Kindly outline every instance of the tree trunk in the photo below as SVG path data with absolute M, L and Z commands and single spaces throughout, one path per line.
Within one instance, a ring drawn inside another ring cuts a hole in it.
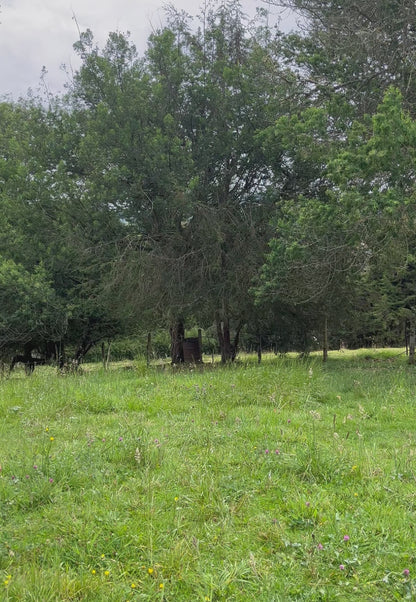
M 328 358 L 328 321 L 327 316 L 325 316 L 324 321 L 323 343 L 323 362 L 326 362 Z
M 200 327 L 198 330 L 198 342 L 200 353 L 201 358 L 201 362 L 203 362 L 203 357 L 202 344 L 202 331 Z
M 65 363 L 65 350 L 64 343 L 60 340 L 59 344 L 55 344 L 55 356 L 58 367 L 61 369 L 64 367 Z
M 146 355 L 147 366 L 151 365 L 150 364 L 150 360 L 152 347 L 151 338 L 151 333 L 149 332 L 147 336 Z
M 237 354 L 239 343 L 239 341 L 241 330 L 243 326 L 243 322 L 240 322 L 237 328 L 236 328 L 233 345 L 234 353 L 233 361 L 235 359 Z
M 171 361 L 172 365 L 178 364 L 182 364 L 184 361 L 183 343 L 184 339 L 184 325 L 182 320 L 178 319 L 170 328 L 171 344 Z
M 221 363 L 233 362 L 235 360 L 237 353 L 240 332 L 242 327 L 242 323 L 240 323 L 236 330 L 234 340 L 232 343 L 231 338 L 230 323 L 228 318 L 221 320 L 218 316 L 216 320 L 217 333 L 221 355 Z
M 221 356 L 221 362 L 226 363 L 232 360 L 233 352 L 232 352 L 230 336 L 229 320 L 221 320 L 218 318 L 216 322 L 217 332 Z
M 409 336 L 408 321 L 406 318 L 405 323 L 404 329 L 405 345 L 405 353 L 407 357 L 409 354 Z
M 106 357 L 105 366 L 105 370 L 108 370 L 110 362 L 110 359 L 112 342 L 111 339 L 108 343 L 107 353 Z
M 260 364 L 262 360 L 262 342 L 261 335 L 259 335 L 258 338 L 258 346 L 257 351 L 258 363 Z
M 75 366 L 79 366 L 83 359 L 90 349 L 94 346 L 94 341 L 84 340 L 79 345 L 75 353 L 73 362 Z
M 415 357 L 416 335 L 416 328 L 415 323 L 413 320 L 410 325 L 409 338 L 409 358 L 408 362 L 411 366 L 415 364 Z

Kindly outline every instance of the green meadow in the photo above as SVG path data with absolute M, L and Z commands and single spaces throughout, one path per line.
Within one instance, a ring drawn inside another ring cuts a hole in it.
M 174 372 L 169 368 L 114 364 L 109 371 L 87 364 L 80 374 L 61 376 L 50 368 L 38 368 L 30 378 L 18 370 L 0 381 L 0 599 L 8 601 L 198 601 L 416 600 L 416 373 L 399 349 L 384 351 L 332 353 L 326 366 L 318 358 L 266 357 L 260 365 L 248 357 L 229 367 L 214 365 Z

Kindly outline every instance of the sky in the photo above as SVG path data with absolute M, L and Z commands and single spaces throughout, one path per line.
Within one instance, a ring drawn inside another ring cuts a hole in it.
M 103 46 L 110 31 L 131 32 L 131 39 L 141 55 L 145 51 L 149 34 L 164 23 L 163 0 L 0 0 L 0 97 L 17 100 L 21 96 L 26 96 L 29 87 L 34 93 L 45 92 L 45 85 L 49 94 L 58 94 L 64 90 L 64 85 L 69 77 L 62 68 L 63 63 L 69 74 L 79 66 L 78 58 L 71 45 L 78 40 L 78 26 L 81 31 L 91 29 L 99 46 Z M 173 0 L 170 4 L 193 15 L 199 12 L 200 0 Z M 287 30 L 294 26 L 293 16 L 274 8 L 275 14 L 271 17 L 279 21 L 282 29 Z M 254 16 L 257 5 L 262 5 L 262 0 L 242 0 L 244 10 L 250 16 Z M 41 84 L 41 75 L 43 66 L 48 71 L 44 79 L 45 84 Z

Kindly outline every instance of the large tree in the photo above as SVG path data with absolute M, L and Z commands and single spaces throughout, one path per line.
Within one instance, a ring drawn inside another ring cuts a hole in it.
M 83 136 L 81 128 L 83 121 L 79 114 L 64 101 L 56 100 L 47 108 L 35 98 L 26 102 L 14 104 L 3 103 L 0 108 L 1 130 L 0 197 L 2 228 L 0 238 L 0 252 L 4 258 L 15 261 L 30 273 L 36 271 L 38 264 L 42 265 L 53 288 L 60 301 L 60 307 L 67 327 L 60 340 L 61 349 L 67 344 L 74 346 L 76 358 L 80 358 L 91 345 L 102 337 L 104 328 L 98 325 L 104 320 L 108 332 L 114 331 L 115 321 L 109 316 L 104 317 L 105 309 L 99 298 L 99 291 L 105 268 L 105 259 L 110 259 L 112 247 L 108 243 L 109 237 L 114 237 L 119 227 L 119 220 L 115 220 L 110 211 L 97 204 L 93 195 L 87 189 L 85 176 L 79 160 L 79 149 Z
M 94 153 L 94 167 L 88 168 L 88 178 L 95 193 L 112 206 L 125 227 L 125 235 L 119 246 L 119 261 L 114 264 L 114 296 L 123 299 L 123 315 L 136 319 L 145 316 L 153 322 L 170 326 L 173 338 L 182 336 L 184 319 L 192 319 L 206 325 L 215 322 L 224 362 L 235 357 L 239 331 L 249 315 L 252 302 L 248 292 L 252 278 L 261 264 L 268 230 L 268 221 L 273 205 L 265 189 L 271 172 L 263 159 L 262 145 L 256 134 L 272 122 L 285 104 L 282 73 L 276 62 L 277 43 L 264 28 L 250 29 L 238 2 L 232 1 L 215 8 L 208 7 L 200 14 L 201 26 L 196 32 L 191 29 L 188 16 L 172 11 L 167 26 L 151 36 L 145 62 L 136 61 L 132 48 L 123 36 L 112 36 L 102 53 L 95 48 L 90 33 L 81 38 L 80 47 L 84 61 L 76 80 L 75 94 L 89 110 L 85 145 L 91 145 L 86 154 L 87 159 Z M 174 344 L 175 354 L 180 359 L 180 349 Z
M 349 105 L 352 114 L 361 116 L 367 113 L 373 113 L 389 86 L 394 85 L 402 91 L 407 109 L 413 110 L 416 92 L 415 82 L 416 28 L 416 8 L 413 0 L 364 0 L 358 3 L 347 0 L 268 0 L 267 4 L 274 4 L 293 10 L 300 18 L 298 31 L 287 37 L 287 59 L 296 66 L 303 84 L 299 90 L 302 96 L 316 103 L 335 95 Z
M 280 69 L 271 57 L 277 48 L 261 27 L 251 31 L 242 12 L 240 2 L 225 2 L 218 8 L 209 7 L 200 16 L 202 27 L 194 34 L 188 24 L 177 16 L 171 24 L 169 32 L 161 32 L 161 38 L 153 38 L 154 45 L 149 56 L 153 68 L 159 65 L 153 61 L 155 50 L 165 38 L 174 32 L 175 54 L 180 50 L 186 67 L 186 80 L 181 82 L 182 104 L 178 119 L 185 146 L 191 150 L 192 170 L 186 186 L 186 197 L 189 201 L 182 234 L 183 249 L 196 263 L 189 289 L 193 291 L 194 313 L 200 323 L 215 323 L 223 362 L 235 358 L 240 329 L 250 317 L 252 302 L 248 292 L 253 277 L 261 264 L 267 238 L 269 216 L 272 206 L 265 185 L 270 175 L 256 134 L 269 124 L 279 109 L 279 95 L 284 96 Z M 169 80 L 167 74 L 163 73 L 162 82 Z
M 269 295 L 289 299 L 293 305 L 309 307 L 313 314 L 318 309 L 339 322 L 348 307 L 366 312 L 373 320 L 367 320 L 367 329 L 374 329 L 376 323 L 385 325 L 402 316 L 409 318 L 414 310 L 411 290 L 414 248 L 415 132 L 414 120 L 403 110 L 400 92 L 390 88 L 373 118 L 355 122 L 346 133 L 343 148 L 333 148 L 325 167 L 326 188 L 324 195 L 301 197 L 287 205 L 279 220 L 276 236 L 271 242 L 260 291 L 262 296 Z M 350 314 L 350 320 L 363 327 L 365 320 L 354 320 Z
M 23 359 L 27 364 L 32 361 L 32 351 L 47 354 L 56 350 L 48 348 L 48 343 L 62 340 L 66 333 L 67 327 L 67 315 L 60 299 L 52 287 L 44 268 L 40 265 L 31 273 L 11 260 L 0 259 L 0 356 L 14 355 L 19 349 L 24 351 Z
M 412 362 L 414 358 L 415 301 L 414 280 L 415 229 L 416 217 L 415 209 L 416 177 L 415 165 L 416 157 L 416 127 L 414 119 L 403 107 L 403 97 L 396 88 L 390 88 L 372 119 L 366 124 L 356 125 L 349 136 L 348 147 L 332 162 L 331 171 L 337 191 L 338 202 L 343 204 L 350 215 L 356 215 L 356 221 L 366 225 L 362 243 L 366 248 L 369 259 L 369 268 L 365 275 L 368 287 L 372 289 L 373 304 L 372 312 L 380 317 L 384 314 L 384 323 L 407 319 L 413 332 L 413 347 Z

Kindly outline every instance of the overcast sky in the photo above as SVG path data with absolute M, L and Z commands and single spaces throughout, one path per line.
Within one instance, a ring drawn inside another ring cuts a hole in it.
M 74 14 L 81 32 L 90 27 L 99 46 L 104 44 L 110 31 L 131 32 L 131 38 L 141 55 L 144 51 L 149 34 L 164 22 L 163 0 L 0 0 L 0 96 L 10 95 L 15 99 L 26 94 L 29 87 L 35 92 L 39 91 L 42 66 L 48 70 L 46 81 L 50 92 L 54 94 L 62 91 L 67 77 L 61 67 L 64 63 L 69 70 L 78 68 L 78 60 L 71 46 L 78 38 L 77 24 L 73 18 Z M 172 4 L 179 9 L 183 9 L 192 14 L 199 13 L 200 0 L 173 0 Z M 252 17 L 255 13 L 256 5 L 261 5 L 261 0 L 243 0 L 244 11 Z M 293 20 L 287 14 L 283 14 L 282 28 L 287 29 L 293 25 Z

